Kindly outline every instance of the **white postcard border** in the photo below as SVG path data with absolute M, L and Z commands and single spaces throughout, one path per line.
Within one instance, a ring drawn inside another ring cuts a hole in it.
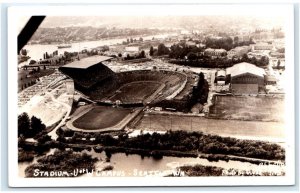
M 8 11 L 8 95 L 8 144 L 9 184 L 10 187 L 60 187 L 115 186 L 211 186 L 262 185 L 293 185 L 295 182 L 295 137 L 294 76 L 294 12 L 292 4 L 272 5 L 260 5 L 255 5 L 129 5 L 124 5 L 76 6 L 26 6 L 10 7 Z M 18 31 L 17 29 L 18 19 L 23 16 L 40 15 L 54 16 L 55 15 L 77 15 L 145 15 L 149 14 L 162 15 L 214 15 L 214 13 L 223 14 L 231 14 L 238 15 L 251 14 L 251 10 L 253 14 L 263 16 L 275 14 L 279 10 L 286 18 L 286 64 L 293 64 L 286 66 L 286 96 L 286 113 L 286 120 L 287 125 L 286 136 L 287 147 L 286 154 L 286 163 L 287 167 L 286 176 L 278 177 L 199 177 L 179 178 L 169 177 L 161 178 L 151 177 L 150 179 L 146 177 L 103 177 L 99 178 L 95 177 L 91 178 L 87 177 L 83 178 L 22 178 L 18 176 L 17 141 L 17 72 L 17 59 L 16 55 L 17 51 L 17 39 Z M 167 10 L 165 6 L 168 6 Z

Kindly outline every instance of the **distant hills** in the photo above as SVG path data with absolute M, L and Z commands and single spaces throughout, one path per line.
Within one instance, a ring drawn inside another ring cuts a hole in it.
M 191 28 L 198 29 L 210 27 L 220 28 L 225 26 L 227 28 L 234 27 L 243 28 L 247 27 L 256 28 L 260 28 L 277 27 L 282 25 L 282 21 L 280 19 L 272 17 L 264 17 L 246 16 L 234 16 L 215 15 L 211 16 L 71 16 L 52 16 L 46 18 L 41 26 L 46 28 L 57 27 L 85 26 L 97 27 L 101 27 L 136 28 L 180 28 L 189 29 Z

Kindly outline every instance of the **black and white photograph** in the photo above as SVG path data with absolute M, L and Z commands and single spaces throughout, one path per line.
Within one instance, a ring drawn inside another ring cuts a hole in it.
M 20 187 L 62 186 L 141 186 L 172 185 L 176 186 L 245 185 L 290 185 L 294 183 L 294 76 L 293 7 L 288 5 L 176 5 L 139 5 L 131 6 L 121 5 L 62 7 L 11 7 L 8 17 L 9 23 L 9 86 L 10 121 L 9 134 L 9 182 L 11 186 Z

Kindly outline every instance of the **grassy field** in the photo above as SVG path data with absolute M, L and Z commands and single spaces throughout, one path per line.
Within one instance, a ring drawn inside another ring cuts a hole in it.
M 144 82 L 134 82 L 127 84 L 123 86 L 118 90 L 121 92 L 117 93 L 110 98 L 110 100 L 114 101 L 119 100 L 123 102 L 124 103 L 130 103 L 141 102 L 144 100 L 158 89 L 160 85 L 161 84 L 157 82 L 148 81 Z
M 222 96 L 216 95 L 214 99 L 214 104 L 210 107 L 209 112 L 209 117 L 214 118 L 224 119 L 247 120 L 273 121 L 283 121 L 284 115 L 284 98 L 259 97 L 241 96 Z
M 209 119 L 202 117 L 190 117 L 174 115 L 163 115 L 149 114 L 151 115 L 144 116 L 138 124 L 137 124 L 135 129 L 142 130 L 148 130 L 161 131 L 174 130 L 197 131 L 201 131 L 205 133 L 226 136 L 241 138 L 246 139 L 251 139 L 268 140 L 272 138 L 277 140 L 281 142 L 284 138 L 284 132 L 286 128 L 284 127 L 284 123 L 278 122 L 271 122 L 249 121 L 231 120 L 213 119 Z
M 73 124 L 76 127 L 81 129 L 94 130 L 101 129 L 114 126 L 120 122 L 123 119 L 130 113 L 130 109 L 115 108 L 111 107 L 97 106 L 92 109 L 85 114 L 74 121 Z

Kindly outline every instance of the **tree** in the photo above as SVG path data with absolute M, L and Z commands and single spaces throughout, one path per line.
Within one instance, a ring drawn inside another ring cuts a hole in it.
M 34 64 L 37 62 L 34 60 L 30 60 L 29 65 Z
M 142 43 L 143 39 L 142 36 L 141 38 L 140 36 L 139 41 L 141 41 Z
M 131 37 L 130 39 L 130 43 L 133 43 L 133 39 Z
M 269 61 L 269 58 L 266 56 L 262 56 L 260 60 L 260 65 L 263 66 L 268 65 Z
M 18 116 L 18 136 L 23 135 L 25 135 L 28 130 L 29 132 L 30 126 L 30 120 L 28 114 L 24 112 L 23 114 L 22 112 L 22 114 Z
M 43 144 L 49 141 L 51 141 L 51 137 L 48 135 L 44 135 L 42 136 L 37 139 L 38 143 Z
M 140 54 L 141 59 L 142 58 L 143 58 L 147 57 L 145 55 L 145 51 L 143 49 Z
M 280 65 L 281 63 L 279 59 L 277 62 L 277 68 L 280 68 Z
M 158 45 L 157 55 L 159 56 L 162 55 L 169 54 L 169 50 L 166 46 L 165 48 L 165 45 L 161 43 L 161 44 Z
M 190 52 L 187 54 L 187 58 L 190 60 L 196 60 L 197 59 L 197 55 L 193 52 Z
M 256 57 L 252 57 L 250 60 L 252 64 L 257 65 L 257 61 Z
M 44 130 L 45 128 L 45 126 L 40 119 L 35 117 L 36 116 L 32 116 L 31 119 L 31 125 L 30 123 L 32 134 L 34 135 Z
M 201 71 L 199 74 L 199 78 L 198 85 L 196 86 L 201 87 L 204 85 L 204 79 L 205 81 L 204 76 L 204 75 Z
M 24 140 L 26 140 L 24 136 L 22 135 L 21 134 L 19 138 L 18 136 L 18 145 L 19 147 L 25 144 L 26 141 Z
M 21 51 L 21 55 L 26 56 L 27 56 L 27 50 L 26 49 L 22 49 Z
M 242 62 L 248 62 L 249 59 L 247 54 L 243 54 L 242 59 L 241 58 Z
M 152 56 L 153 56 L 154 50 L 152 45 L 150 48 L 149 55 Z
M 107 149 L 105 150 L 105 154 L 108 160 L 109 161 L 112 155 L 110 151 Z
M 239 43 L 239 39 L 238 36 L 235 36 L 234 39 L 234 44 L 238 44 Z

